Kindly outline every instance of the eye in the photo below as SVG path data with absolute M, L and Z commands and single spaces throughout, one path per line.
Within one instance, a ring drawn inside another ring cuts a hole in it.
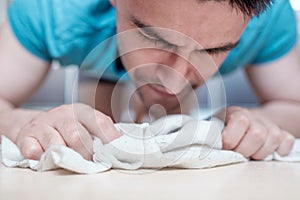
M 205 51 L 210 55 L 218 55 L 222 52 L 215 49 L 209 49 Z
M 227 53 L 233 48 L 227 47 L 220 47 L 222 48 L 217 48 L 207 49 L 206 52 L 210 55 L 214 55 L 216 56 L 221 55 L 225 53 Z
M 138 35 L 143 39 L 148 41 L 149 42 L 153 43 L 154 45 L 159 47 L 160 48 L 172 50 L 176 49 L 176 46 L 164 40 L 153 37 L 146 34 L 140 31 L 138 31 Z

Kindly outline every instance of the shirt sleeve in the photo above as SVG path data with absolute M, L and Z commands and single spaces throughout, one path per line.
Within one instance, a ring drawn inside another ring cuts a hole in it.
M 261 64 L 269 62 L 278 59 L 286 54 L 296 45 L 297 41 L 297 24 L 295 15 L 293 10 L 288 0 L 278 0 L 273 6 L 274 11 L 270 17 L 268 22 L 266 25 L 264 34 L 264 38 L 263 44 L 253 63 L 254 64 Z
M 45 37 L 42 17 L 43 11 L 41 1 L 31 0 L 13 0 L 10 4 L 7 11 L 8 17 L 9 22 L 12 30 L 18 40 L 24 48 L 34 55 L 46 61 L 51 61 L 51 57 L 48 52 L 45 42 Z

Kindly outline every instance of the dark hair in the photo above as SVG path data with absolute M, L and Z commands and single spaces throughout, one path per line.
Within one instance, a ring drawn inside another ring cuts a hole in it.
M 258 16 L 269 7 L 273 0 L 213 0 L 214 1 L 220 2 L 223 1 L 228 1 L 230 5 L 234 8 L 238 9 L 243 13 L 246 15 L 250 16 L 253 15 Z M 198 0 L 199 2 L 212 1 L 212 0 Z

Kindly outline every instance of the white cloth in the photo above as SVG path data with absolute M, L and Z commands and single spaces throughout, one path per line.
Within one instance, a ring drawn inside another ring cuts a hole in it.
M 113 168 L 131 170 L 145 168 L 161 168 L 165 167 L 186 168 L 206 168 L 248 161 L 247 159 L 237 152 L 222 150 L 222 143 L 221 134 L 223 127 L 223 123 L 215 118 L 210 121 L 196 120 L 184 115 L 172 115 L 158 120 L 151 124 L 132 124 L 120 123 L 114 125 L 123 135 L 119 138 L 105 145 L 98 138 L 94 138 L 94 150 L 93 161 L 84 160 L 77 152 L 67 147 L 59 145 L 55 145 L 51 147 L 44 153 L 39 161 L 31 160 L 24 158 L 20 152 L 17 146 L 4 136 L 2 138 L 2 163 L 8 167 L 22 167 L 40 171 L 62 168 L 79 173 L 96 173 L 105 171 Z M 300 161 L 300 141 L 297 141 L 290 155 L 281 158 L 276 152 L 269 156 L 267 160 L 288 161 Z

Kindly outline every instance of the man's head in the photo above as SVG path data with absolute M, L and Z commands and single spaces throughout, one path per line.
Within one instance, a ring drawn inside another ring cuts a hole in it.
M 210 1 L 220 2 L 224 2 L 224 1 L 228 2 L 231 7 L 236 9 L 240 11 L 246 16 L 259 16 L 262 12 L 268 8 L 273 0 L 195 0 L 201 3 L 202 2 L 204 3 Z
M 112 5 L 116 6 L 117 12 L 117 33 L 124 33 L 119 39 L 119 51 L 123 54 L 125 50 L 127 53 L 121 57 L 123 64 L 137 86 L 140 95 L 147 108 L 154 104 L 160 104 L 168 110 L 176 109 L 185 98 L 191 90 L 205 83 L 206 80 L 214 74 L 225 59 L 231 49 L 236 46 L 242 33 L 252 16 L 260 14 L 269 5 L 271 0 L 250 0 L 248 1 L 240 0 L 127 0 L 111 0 Z

